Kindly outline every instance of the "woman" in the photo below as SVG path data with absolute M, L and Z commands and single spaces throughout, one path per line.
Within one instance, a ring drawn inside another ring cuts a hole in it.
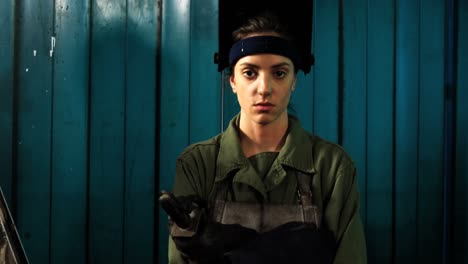
M 287 109 L 291 95 L 295 88 L 297 71 L 304 65 L 285 30 L 272 14 L 264 14 L 250 19 L 247 23 L 233 33 L 236 42 L 231 49 L 229 58 L 231 69 L 230 84 L 240 104 L 240 113 L 232 119 L 229 126 L 225 132 L 209 140 L 192 145 L 185 149 L 177 161 L 174 194 L 178 198 L 170 197 L 195 219 L 194 212 L 201 212 L 201 220 L 192 231 L 181 235 L 177 230 L 191 229 L 186 226 L 182 229 L 172 222 L 169 256 L 169 263 L 183 263 L 189 259 L 199 263 L 219 263 L 223 261 L 237 263 L 336 263 L 367 263 L 364 236 L 359 214 L 359 197 L 354 163 L 341 147 L 310 134 L 301 127 L 299 121 L 288 114 Z

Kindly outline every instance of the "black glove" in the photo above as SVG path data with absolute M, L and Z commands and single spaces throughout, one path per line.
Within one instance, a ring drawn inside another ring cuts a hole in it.
M 310 224 L 295 222 L 290 222 L 262 234 L 247 244 L 229 253 L 228 258 L 234 264 L 240 263 L 245 264 L 255 263 L 256 264 L 286 263 L 290 264 L 297 263 L 312 263 L 316 264 L 329 263 L 333 261 L 336 249 L 336 243 L 332 233 L 324 228 L 317 229 L 314 224 Z
M 235 249 L 253 239 L 258 235 L 256 231 L 237 224 L 231 224 L 227 225 L 219 223 L 209 219 L 207 211 L 206 205 L 198 196 L 182 196 L 178 197 L 168 194 L 164 197 L 164 192 L 160 199 L 163 208 L 171 218 L 175 215 L 175 219 L 170 222 L 171 236 L 177 248 L 185 258 L 201 263 L 230 263 L 224 258 L 225 254 Z M 181 224 L 187 228 L 192 235 L 181 232 L 179 236 L 177 229 L 183 228 L 179 225 Z M 174 227 L 174 223 L 179 226 Z
M 258 235 L 256 231 L 237 224 L 226 225 L 211 221 L 207 221 L 194 237 L 172 237 L 177 248 L 180 252 L 190 260 L 194 260 L 198 263 L 230 263 L 225 255 L 234 250 L 243 244 L 255 238 Z
M 166 212 L 170 218 L 171 222 L 175 223 L 179 227 L 187 230 L 196 231 L 197 225 L 202 214 L 206 207 L 206 203 L 202 201 L 200 197 L 195 195 L 175 197 L 172 193 L 167 192 L 163 191 L 159 199 L 162 207 Z

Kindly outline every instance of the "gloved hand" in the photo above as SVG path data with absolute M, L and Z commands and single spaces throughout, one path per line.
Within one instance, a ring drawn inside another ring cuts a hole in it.
M 162 207 L 166 212 L 170 218 L 171 222 L 176 224 L 180 228 L 193 231 L 196 231 L 197 225 L 202 214 L 206 207 L 206 203 L 202 201 L 200 197 L 195 195 L 175 197 L 172 193 L 162 191 L 159 199 Z
M 209 221 L 204 223 L 201 229 L 199 229 L 196 235 L 192 237 L 172 237 L 177 248 L 184 256 L 199 263 L 214 263 L 218 264 L 223 263 L 231 263 L 224 255 L 237 248 L 244 243 L 246 243 L 254 238 L 257 234 L 255 230 L 249 229 L 237 224 L 232 224 L 228 225 L 222 224 L 213 221 Z
M 182 253 L 184 257 L 197 263 L 230 263 L 224 258 L 225 254 L 235 249 L 253 239 L 258 235 L 256 231 L 237 224 L 222 224 L 209 219 L 207 211 L 206 205 L 198 196 L 183 196 L 177 197 L 170 194 L 160 198 L 162 206 L 171 218 L 175 216 L 174 220 L 170 221 L 171 236 L 178 250 Z M 184 232 L 182 236 L 173 231 L 180 227 L 181 228 L 180 224 L 189 229 L 193 235 L 188 235 Z M 174 223 L 179 226 L 174 228 Z
M 315 225 L 297 222 L 290 222 L 262 234 L 247 244 L 229 253 L 228 257 L 232 264 L 248 264 L 253 263 L 257 264 L 286 263 L 290 264 L 297 263 L 311 263 L 318 264 L 327 263 L 332 263 L 336 250 L 336 243 L 332 233 L 324 228 L 317 229 Z

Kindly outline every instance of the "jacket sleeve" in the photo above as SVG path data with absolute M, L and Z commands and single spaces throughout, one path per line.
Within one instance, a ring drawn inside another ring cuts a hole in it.
M 175 196 L 190 195 L 197 194 L 196 187 L 196 183 L 195 185 L 196 180 L 193 173 L 185 163 L 179 158 L 176 163 L 176 170 L 174 184 L 174 188 L 173 192 Z M 176 247 L 171 237 L 169 235 L 168 242 L 168 264 L 182 264 L 186 262 L 182 258 L 180 253 Z
M 328 226 L 334 233 L 337 240 L 337 249 L 334 261 L 335 264 L 344 263 L 356 263 L 363 264 L 367 263 L 366 247 L 364 233 L 359 211 L 359 196 L 356 178 L 356 170 L 353 163 L 349 162 L 339 168 L 331 193 L 328 197 L 328 202 L 325 208 L 324 215 L 325 221 Z
M 202 159 L 194 155 L 186 155 L 182 158 L 179 158 L 176 163 L 176 169 L 173 192 L 175 196 L 197 195 L 204 199 L 207 198 L 210 188 L 212 188 L 212 182 L 215 180 L 207 176 L 213 175 L 214 165 L 204 164 Z M 169 246 L 168 256 L 170 264 L 180 264 L 185 263 L 175 245 L 171 237 L 169 237 L 169 241 L 168 248 Z M 200 166 L 201 163 L 205 166 Z

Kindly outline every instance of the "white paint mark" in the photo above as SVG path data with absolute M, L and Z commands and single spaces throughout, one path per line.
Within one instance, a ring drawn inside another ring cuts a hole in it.
M 52 36 L 51 39 L 51 46 L 50 53 L 50 57 L 53 57 L 53 55 L 56 43 L 56 40 L 54 36 Z
M 29 68 L 27 68 L 26 67 L 25 72 L 29 72 Z
M 34 58 L 37 54 L 37 51 L 35 50 L 33 50 L 33 52 Z

